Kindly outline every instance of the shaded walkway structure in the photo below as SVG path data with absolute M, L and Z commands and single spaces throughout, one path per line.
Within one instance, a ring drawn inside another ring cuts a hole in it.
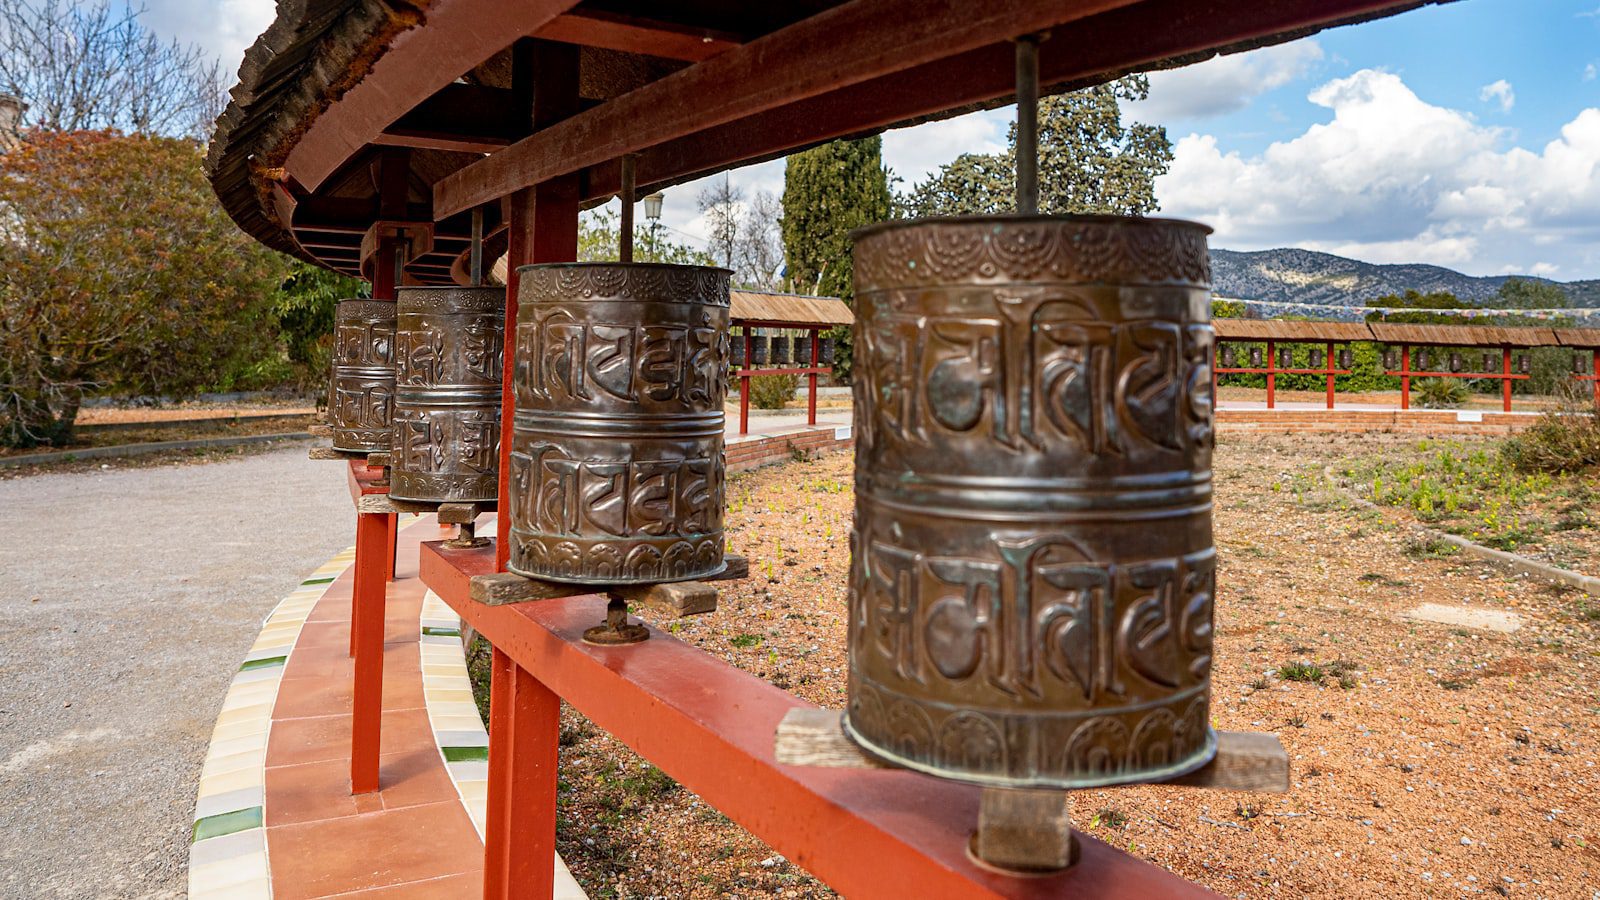
M 1017 94 L 1049 94 L 1102 83 L 1126 72 L 1182 65 L 1424 5 L 1426 0 L 1226 0 L 1198 5 L 1187 0 L 1017 0 L 932 4 L 917 0 L 775 0 L 767 3 L 607 0 L 443 0 L 395 5 L 380 0 L 281 3 L 278 18 L 248 52 L 206 163 L 225 210 L 258 241 L 303 259 L 371 280 L 375 299 L 393 299 L 397 284 L 465 284 L 471 258 L 509 258 L 507 324 L 515 324 L 518 266 L 576 260 L 580 209 L 622 193 L 635 196 L 842 137 L 1009 104 Z M 773 729 L 805 702 L 659 631 L 641 645 L 604 647 L 584 643 L 581 634 L 604 614 L 605 597 L 582 593 L 502 606 L 471 597 L 472 576 L 498 577 L 505 560 L 506 522 L 500 521 L 499 547 L 453 548 L 401 539 L 399 573 L 411 572 L 495 645 L 483 847 L 480 866 L 485 897 L 553 897 L 561 887 L 554 851 L 558 711 L 563 700 L 789 858 L 848 896 L 1189 897 L 1208 891 L 1081 833 L 1075 865 L 1036 878 L 1001 872 L 976 862 L 967 848 L 980 808 L 1003 815 L 977 787 L 884 769 L 790 766 L 774 758 Z M 376 735 L 383 703 L 385 526 L 362 505 L 352 595 L 358 653 L 351 704 L 355 745 Z M 365 792 L 375 748 L 370 742 L 351 758 L 352 783 Z M 960 258 L 960 247 L 928 248 L 931 265 Z M 343 669 L 329 668 L 327 692 L 342 691 Z M 505 416 L 500 444 L 509 453 L 512 421 Z M 372 805 L 372 795 L 327 801 Z M 376 794 L 390 790 L 379 762 Z

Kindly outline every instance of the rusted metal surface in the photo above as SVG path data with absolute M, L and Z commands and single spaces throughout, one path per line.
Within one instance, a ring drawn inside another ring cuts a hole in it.
M 857 330 L 854 382 L 857 498 L 850 594 L 848 729 L 871 753 L 908 768 L 991 786 L 1072 788 L 1167 779 L 1207 763 L 1217 745 L 1208 714 L 1215 553 L 1211 525 L 1212 400 L 1206 227 L 1179 221 L 1101 217 L 997 217 L 893 223 L 859 232 L 855 250 Z
M 389 301 L 371 300 L 343 300 L 336 307 L 331 390 L 329 394 L 329 416 L 333 431 L 333 448 L 345 452 L 387 451 L 390 447 L 395 372 L 394 349 L 395 327 L 395 304 Z
M 391 496 L 412 501 L 495 501 L 497 494 L 505 293 L 504 288 L 415 288 L 400 288 L 396 325 L 396 381 Z
M 728 270 L 703 267 L 645 264 L 573 263 L 521 267 L 513 385 L 516 406 L 509 474 L 510 571 L 545 580 L 606 585 L 688 580 L 709 576 L 723 568 L 723 408 L 728 376 Z

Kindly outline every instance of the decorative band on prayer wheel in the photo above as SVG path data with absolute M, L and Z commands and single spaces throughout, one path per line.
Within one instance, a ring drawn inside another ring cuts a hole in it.
M 396 328 L 396 384 L 390 497 L 423 502 L 489 501 L 497 498 L 505 294 L 501 287 L 409 287 L 398 290 Z
M 515 414 L 509 495 L 511 522 L 510 571 L 551 581 L 611 585 L 689 580 L 723 570 L 724 411 L 728 372 L 729 270 L 657 264 L 573 263 L 521 267 L 514 367 Z
M 395 382 L 394 361 L 395 305 L 392 301 L 351 299 L 340 301 L 336 308 L 329 413 L 334 449 L 349 452 L 381 452 L 390 449 L 392 402 Z
M 1076 788 L 1166 779 L 1202 766 L 1216 753 L 1208 712 L 1215 558 L 1212 534 L 1212 418 L 1207 227 L 1187 222 L 1109 217 L 996 217 L 916 221 L 876 226 L 857 232 L 854 262 L 856 316 L 853 376 L 857 498 L 850 588 L 848 732 L 868 751 L 895 764 L 950 778 L 999 787 Z

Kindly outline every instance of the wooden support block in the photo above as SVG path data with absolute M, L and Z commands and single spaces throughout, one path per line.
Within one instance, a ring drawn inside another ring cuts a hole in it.
M 637 604 L 680 617 L 711 612 L 717 608 L 718 592 L 713 586 L 699 581 L 687 581 L 649 585 L 620 586 L 613 592 L 631 604 Z
M 1218 732 L 1218 750 L 1213 762 L 1192 773 L 1170 780 L 1166 784 L 1203 788 L 1281 793 L 1288 791 L 1290 784 L 1289 758 L 1277 735 L 1262 733 Z
M 788 711 L 777 727 L 775 738 L 775 758 L 778 763 L 799 766 L 863 768 L 887 768 L 891 766 L 865 754 L 842 730 L 842 713 L 838 710 L 815 708 L 796 708 Z
M 1055 871 L 1070 866 L 1075 860 L 1070 813 L 1071 801 L 1068 791 L 984 788 L 981 794 L 978 828 L 972 842 L 972 852 L 981 860 L 1004 869 L 1027 872 Z
M 720 573 L 701 579 L 705 581 L 736 580 L 747 578 L 749 574 L 749 564 L 747 556 L 729 554 L 724 557 L 725 569 Z
M 329 447 L 311 447 L 308 453 L 309 460 L 337 460 L 360 459 L 364 458 L 365 454 L 345 452 Z
M 434 512 L 438 504 L 391 499 L 387 494 L 369 494 L 361 497 L 357 502 L 357 511 L 361 513 L 402 514 L 406 513 L 425 514 Z
M 561 584 L 542 581 L 507 572 L 473 576 L 469 584 L 469 596 L 473 601 L 489 605 L 502 605 L 514 603 L 578 596 L 592 591 L 582 586 Z
M 371 452 L 366 454 L 366 463 L 369 468 L 385 468 L 391 466 L 391 454 L 388 452 Z
M 318 423 L 309 425 L 305 430 L 314 437 L 331 437 L 333 432 L 332 426 L 327 424 Z
M 438 520 L 441 524 L 470 524 L 474 522 L 481 510 L 479 504 L 473 503 L 453 502 L 439 504 L 437 508 Z
M 1164 782 L 1172 785 L 1222 790 L 1238 790 L 1260 792 L 1285 792 L 1289 786 L 1289 760 L 1276 735 L 1258 733 L 1218 732 L 1218 751 L 1212 762 L 1191 774 Z M 791 709 L 779 724 L 775 736 L 775 759 L 784 764 L 830 767 L 881 768 L 885 765 L 867 754 L 843 732 L 841 711 L 822 709 Z

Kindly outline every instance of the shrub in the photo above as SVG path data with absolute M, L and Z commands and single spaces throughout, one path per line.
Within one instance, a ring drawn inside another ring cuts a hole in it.
M 756 408 L 772 410 L 784 408 L 785 404 L 793 398 L 799 385 L 800 376 L 794 374 L 756 375 L 751 380 L 751 401 Z
M 1512 436 L 1500 447 L 1501 458 L 1509 466 L 1521 472 L 1574 472 L 1600 465 L 1600 409 L 1578 397 L 1578 393 L 1568 389 L 1559 408 L 1542 414 L 1533 426 Z
M 1469 398 L 1469 392 L 1460 379 L 1448 378 L 1420 379 L 1415 386 L 1419 406 L 1430 409 L 1444 409 L 1461 407 Z

